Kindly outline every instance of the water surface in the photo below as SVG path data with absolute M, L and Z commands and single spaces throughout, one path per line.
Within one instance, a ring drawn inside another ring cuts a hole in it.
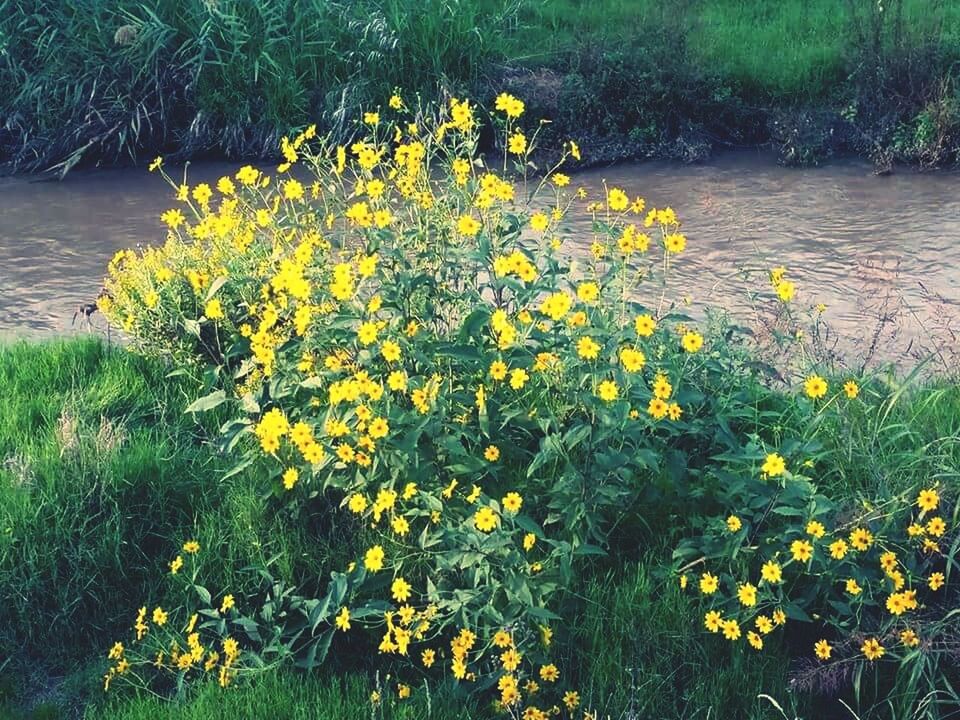
M 956 339 L 960 324 L 960 174 L 902 171 L 886 177 L 874 176 L 867 164 L 849 160 L 819 168 L 799 170 L 779 167 L 768 157 L 747 152 L 723 154 L 708 164 L 690 166 L 653 162 L 594 169 L 577 174 L 573 182 L 599 192 L 604 181 L 645 197 L 649 205 L 672 205 L 681 217 L 689 246 L 675 266 L 683 293 L 690 296 L 693 312 L 707 304 L 721 305 L 748 323 L 755 313 L 748 292 L 765 283 L 765 270 L 775 265 L 786 265 L 798 287 L 797 305 L 805 308 L 821 302 L 829 306 L 824 317 L 852 350 L 869 341 L 881 315 L 891 320 L 882 344 L 887 357 L 913 349 L 933 336 Z M 164 234 L 157 215 L 171 205 L 170 193 L 160 176 L 133 169 L 76 172 L 61 182 L 41 182 L 24 177 L 0 178 L 0 337 L 39 337 L 80 332 L 70 323 L 77 304 L 95 299 L 108 261 L 118 249 L 161 242 Z M 217 163 L 191 166 L 191 181 L 209 180 L 235 169 L 233 165 Z M 589 221 L 573 220 L 572 250 L 585 252 L 589 242 Z

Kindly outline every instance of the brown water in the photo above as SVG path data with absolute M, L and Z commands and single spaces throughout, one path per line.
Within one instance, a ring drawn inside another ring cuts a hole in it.
M 673 205 L 682 219 L 689 246 L 675 267 L 684 293 L 690 294 L 694 313 L 705 304 L 719 304 L 747 322 L 755 314 L 748 297 L 749 290 L 766 284 L 765 271 L 775 265 L 786 265 L 798 287 L 797 305 L 809 307 L 821 301 L 828 306 L 824 317 L 854 351 L 869 340 L 881 314 L 891 318 L 883 353 L 889 356 L 934 335 L 957 343 L 960 315 L 960 174 L 943 172 L 924 174 L 905 171 L 886 177 L 875 177 L 865 163 L 845 162 L 809 170 L 786 169 L 754 153 L 730 153 L 706 165 L 686 166 L 654 162 L 585 171 L 574 178 L 577 184 L 599 189 L 602 180 L 646 197 L 648 205 Z M 35 182 L 25 178 L 0 178 L 0 337 L 38 337 L 72 333 L 71 318 L 77 304 L 95 298 L 107 262 L 118 249 L 159 242 L 164 237 L 157 217 L 172 201 L 161 179 L 142 170 L 112 170 L 73 174 L 62 182 Z M 212 179 L 234 167 L 222 163 L 191 167 L 191 180 Z M 585 222 L 573 230 L 587 245 L 590 231 Z

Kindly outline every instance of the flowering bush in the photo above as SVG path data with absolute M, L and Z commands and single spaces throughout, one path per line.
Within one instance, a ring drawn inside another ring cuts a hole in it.
M 829 413 L 846 414 L 845 405 L 861 404 L 859 387 L 853 380 L 831 395 L 826 380 L 811 374 L 803 384 L 803 397 L 796 400 L 798 412 L 806 419 L 807 436 L 782 440 L 778 451 L 766 453 L 756 441 L 747 441 L 742 449 L 719 457 L 709 473 L 715 499 L 726 512 L 705 521 L 700 534 L 683 541 L 674 553 L 682 587 L 698 597 L 705 630 L 761 652 L 770 634 L 791 620 L 804 623 L 798 640 L 802 655 L 795 678 L 800 688 L 814 690 L 837 687 L 837 677 L 850 678 L 859 693 L 862 673 L 869 667 L 906 692 L 887 695 L 897 717 L 913 715 L 916 694 L 929 694 L 924 717 L 938 717 L 936 706 L 954 701 L 945 672 L 960 655 L 960 636 L 957 619 L 960 589 L 955 580 L 960 539 L 955 492 L 933 480 L 887 498 L 864 499 L 858 507 L 838 502 L 819 491 L 813 477 L 829 470 L 822 462 L 822 446 L 815 433 Z M 875 413 L 884 417 L 891 408 L 881 405 Z
M 544 717 L 552 704 L 573 711 L 580 701 L 550 657 L 558 594 L 571 584 L 576 557 L 604 552 L 610 533 L 664 512 L 677 501 L 724 498 L 741 506 L 793 518 L 791 497 L 812 505 L 813 489 L 798 476 L 786 485 L 757 481 L 730 483 L 724 456 L 755 467 L 766 452 L 761 440 L 742 446 L 729 405 L 738 378 L 750 375 L 738 354 L 722 344 L 712 347 L 667 296 L 666 280 L 687 242 L 672 208 L 647 208 L 644 200 L 612 187 L 595 199 L 567 189 L 571 180 L 559 167 L 580 149 L 570 141 L 558 166 L 528 177 L 535 138 L 519 127 L 523 101 L 501 94 L 496 104 L 503 156 L 477 156 L 478 121 L 468 100 L 412 111 L 395 95 L 387 111 L 364 114 L 365 136 L 349 147 L 330 147 L 310 129 L 282 143 L 283 160 L 274 179 L 249 166 L 211 186 L 173 184 L 180 205 L 161 216 L 169 229 L 164 246 L 114 257 L 102 310 L 145 352 L 166 357 L 207 384 L 210 392 L 189 406 L 194 413 L 225 405 L 232 418 L 222 427 L 222 449 L 243 455 L 238 468 L 254 469 L 282 504 L 333 502 L 365 528 L 354 562 L 332 572 L 325 596 L 307 599 L 272 585 L 258 613 L 241 614 L 233 600 L 216 602 L 194 577 L 184 633 L 166 633 L 167 611 L 142 609 L 136 623 L 138 650 L 114 646 L 110 675 L 150 680 L 139 668 L 172 671 L 179 679 L 216 670 L 222 684 L 271 655 L 293 655 L 306 667 L 322 662 L 337 633 L 374 633 L 381 653 L 406 665 L 400 676 L 447 673 L 481 692 L 492 690 L 500 706 L 526 718 Z M 564 217 L 583 211 L 593 216 L 590 254 L 579 262 L 569 259 Z M 781 457 L 771 452 L 762 470 L 770 478 L 785 475 Z M 773 285 L 785 303 L 794 294 L 779 270 Z M 707 537 L 711 559 L 729 550 L 728 540 Z M 817 377 L 806 384 L 812 398 L 825 394 L 827 381 Z

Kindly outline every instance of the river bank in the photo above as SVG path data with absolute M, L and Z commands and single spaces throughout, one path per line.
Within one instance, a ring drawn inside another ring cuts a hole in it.
M 528 0 L 429 0 L 413 14 L 404 0 L 327 3 L 318 8 L 293 0 L 270 4 L 221 2 L 80 4 L 43 1 L 32 11 L 18 2 L 0 18 L 0 35 L 8 39 L 0 70 L 0 160 L 13 170 L 64 173 L 77 166 L 144 163 L 158 153 L 183 159 L 274 157 L 280 135 L 313 122 L 342 141 L 354 134 L 352 121 L 397 90 L 415 107 L 417 93 L 435 94 L 438 84 L 449 93 L 468 95 L 485 108 L 504 87 L 525 99 L 530 116 L 552 118 L 539 137 L 547 152 L 572 136 L 589 148 L 589 162 L 647 158 L 698 161 L 728 147 L 771 147 L 784 165 L 809 165 L 850 153 L 867 159 L 882 173 L 901 163 L 929 167 L 955 164 L 960 146 L 960 108 L 950 69 L 960 56 L 960 8 L 950 3 L 921 0 L 780 2 L 611 0 L 587 5 L 567 1 L 538 3 Z

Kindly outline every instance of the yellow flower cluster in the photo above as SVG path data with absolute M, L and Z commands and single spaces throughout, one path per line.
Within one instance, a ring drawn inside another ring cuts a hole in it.
M 901 648 L 912 648 L 946 630 L 945 621 L 932 618 L 930 610 L 937 606 L 936 596 L 947 583 L 945 572 L 935 569 L 943 561 L 936 539 L 949 530 L 941 515 L 926 517 L 940 509 L 941 497 L 936 488 L 921 488 L 912 504 L 921 510 L 918 516 L 902 519 L 901 514 L 910 505 L 901 505 L 895 510 L 900 526 L 879 537 L 862 523 L 847 530 L 839 527 L 831 531 L 818 519 L 809 519 L 788 546 L 777 551 L 774 537 L 759 541 L 774 552 L 760 567 L 758 584 L 730 579 L 730 598 L 719 595 L 722 583 L 719 573 L 703 571 L 697 583 L 700 595 L 712 605 L 704 616 L 705 628 L 732 641 L 740 639 L 743 627 L 754 626 L 747 634 L 748 643 L 757 651 L 763 648 L 763 636 L 787 620 L 783 607 L 791 604 L 787 584 L 809 599 L 809 587 L 820 585 L 837 617 L 824 619 L 839 633 L 848 632 L 850 621 L 872 612 L 883 630 L 877 636 L 843 643 L 843 647 L 857 647 L 868 661 L 880 660 L 890 650 L 893 637 Z M 822 637 L 814 643 L 813 653 L 820 661 L 833 661 L 839 644 Z M 738 534 L 743 524 L 739 516 L 731 515 L 722 523 L 731 536 L 730 548 L 739 548 L 744 538 Z M 770 474 L 781 466 L 782 458 L 772 453 L 763 472 Z M 922 607 L 927 608 L 927 617 L 909 617 Z M 893 517 L 876 516 L 872 522 L 893 521 Z M 687 575 L 681 574 L 681 587 L 687 587 Z M 781 532 L 787 535 L 798 532 L 788 527 Z M 832 585 L 838 580 L 841 592 Z
M 563 580 L 565 547 L 577 546 L 639 492 L 644 465 L 636 463 L 630 483 L 611 471 L 619 496 L 594 503 L 590 522 L 549 518 L 539 497 L 550 492 L 556 507 L 573 508 L 583 488 L 562 488 L 546 475 L 566 448 L 542 443 L 539 473 L 515 466 L 548 432 L 574 445 L 594 426 L 591 449 L 648 449 L 684 425 L 683 391 L 709 361 L 704 334 L 668 320 L 637 301 L 639 286 L 688 246 L 673 208 L 647 209 L 645 200 L 612 187 L 597 207 L 565 189 L 571 178 L 553 169 L 539 186 L 543 197 L 528 197 L 525 162 L 537 138 L 517 126 L 524 102 L 504 92 L 495 105 L 505 118 L 504 168 L 494 168 L 476 153 L 478 124 L 472 104 L 460 98 L 402 124 L 389 119 L 409 112 L 399 95 L 386 112 L 370 111 L 362 117 L 368 134 L 347 147 L 329 145 L 309 130 L 282 141 L 275 179 L 250 165 L 210 186 L 174 186 L 180 206 L 163 213 L 167 241 L 160 247 L 119 255 L 110 266 L 110 320 L 124 326 L 142 348 L 187 364 L 231 369 L 222 394 L 239 415 L 234 441 L 288 503 L 319 495 L 342 498 L 342 507 L 373 537 L 338 578 L 317 632 L 379 632 L 379 652 L 446 669 L 465 683 L 493 671 L 500 706 L 529 719 L 554 714 L 541 684 L 559 683 L 559 669 L 542 658 L 552 633 L 538 618 Z M 233 639 L 222 639 L 214 661 L 210 642 L 189 632 L 156 668 L 219 668 L 222 684 L 229 684 L 243 655 Z M 591 260 L 584 266 L 560 254 L 564 220 L 583 206 L 594 218 Z M 575 689 L 556 689 L 554 703 L 574 710 L 581 702 Z M 489 597 L 508 618 L 491 628 L 487 603 Z M 582 158 L 579 145 L 566 143 L 563 161 Z M 209 610 L 236 614 L 231 595 Z M 287 174 L 299 162 L 316 175 Z M 141 639 L 155 632 L 143 617 Z M 640 227 L 660 230 L 657 244 Z

